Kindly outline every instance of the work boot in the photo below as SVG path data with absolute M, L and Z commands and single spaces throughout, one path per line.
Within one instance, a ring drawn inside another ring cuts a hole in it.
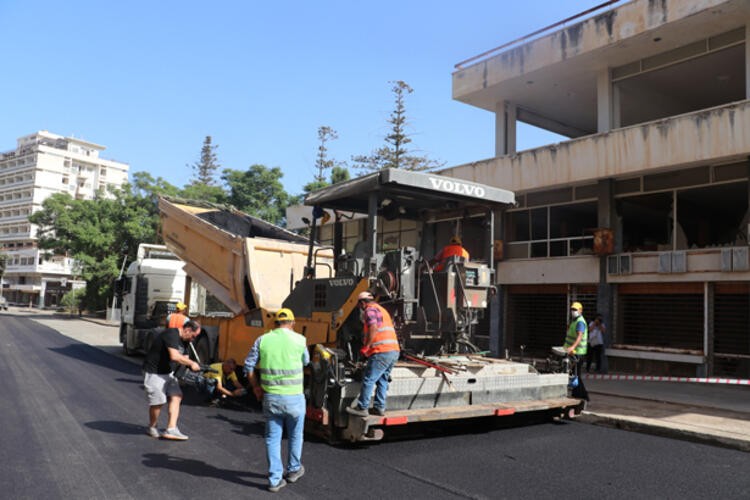
M 384 416 L 385 414 L 385 409 L 375 408 L 374 407 L 369 409 L 369 414 L 379 416 Z
M 369 413 L 368 414 L 368 410 L 357 405 L 353 407 L 351 406 L 346 407 L 346 412 L 353 415 L 363 417 L 367 417 Z

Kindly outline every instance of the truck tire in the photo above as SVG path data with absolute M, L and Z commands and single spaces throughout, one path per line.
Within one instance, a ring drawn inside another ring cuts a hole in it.
M 197 354 L 200 359 L 199 362 L 205 364 L 209 364 L 213 361 L 211 358 L 211 353 L 210 344 L 208 336 L 205 332 L 201 332 L 197 338 L 194 342 L 194 346 Z
M 128 330 L 127 325 L 122 324 L 120 328 L 120 339 L 122 343 L 123 348 L 123 352 L 126 356 L 130 357 L 135 355 L 134 349 L 131 349 L 128 343 Z

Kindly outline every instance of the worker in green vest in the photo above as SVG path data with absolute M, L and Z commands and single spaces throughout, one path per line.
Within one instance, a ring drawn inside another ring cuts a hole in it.
M 584 359 L 587 353 L 588 341 L 588 326 L 582 313 L 583 307 L 580 302 L 572 302 L 570 310 L 571 321 L 568 326 L 565 340 L 563 347 L 570 356 L 575 356 L 575 378 L 573 382 L 573 387 L 572 396 L 580 399 L 589 400 L 588 394 L 583 383 L 581 376 L 581 368 Z
M 262 403 L 264 416 L 266 420 L 265 433 L 266 452 L 269 465 L 269 491 L 277 492 L 289 483 L 294 483 L 305 474 L 305 470 L 301 463 L 304 424 L 306 409 L 305 397 L 303 391 L 303 366 L 309 364 L 310 359 L 305 337 L 293 331 L 294 316 L 291 310 L 284 308 L 278 311 L 275 316 L 276 328 L 259 337 L 253 345 L 245 361 L 244 369 L 256 397 Z M 288 436 L 288 462 L 285 474 L 281 454 L 281 440 L 285 428 Z

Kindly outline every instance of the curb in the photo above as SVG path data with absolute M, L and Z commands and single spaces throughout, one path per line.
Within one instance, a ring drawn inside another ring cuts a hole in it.
M 666 426 L 635 421 L 624 418 L 619 418 L 585 411 L 575 419 L 585 423 L 612 428 L 664 437 L 737 450 L 750 453 L 750 442 L 742 440 L 735 439 Z

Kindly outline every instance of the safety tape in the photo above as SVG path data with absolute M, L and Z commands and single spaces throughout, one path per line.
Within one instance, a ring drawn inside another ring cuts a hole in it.
M 694 383 L 720 384 L 735 385 L 745 385 L 750 386 L 750 379 L 739 379 L 712 377 L 703 378 L 699 377 L 684 377 L 662 376 L 631 375 L 617 374 L 586 374 L 584 379 L 599 380 L 614 380 L 637 381 L 679 382 Z

